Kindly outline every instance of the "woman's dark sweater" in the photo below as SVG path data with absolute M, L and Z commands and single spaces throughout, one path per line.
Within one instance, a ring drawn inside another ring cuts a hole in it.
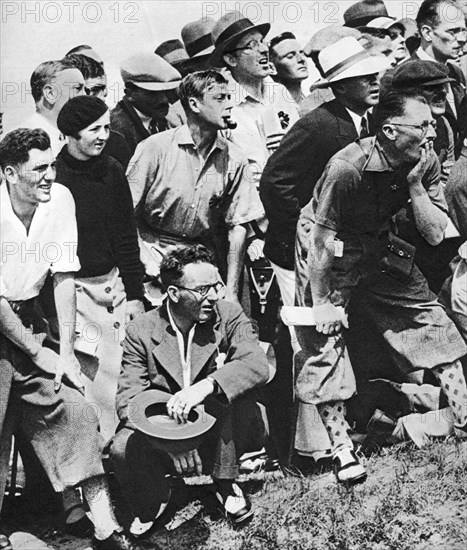
M 75 201 L 78 232 L 78 255 L 82 269 L 77 273 L 77 277 L 90 277 L 104 275 L 117 266 L 124 285 L 128 300 L 143 299 L 143 267 L 141 263 L 131 195 L 128 183 L 121 165 L 114 159 L 104 154 L 87 161 L 79 160 L 69 154 L 67 146 L 65 145 L 57 157 L 57 172 L 56 181 L 70 189 Z

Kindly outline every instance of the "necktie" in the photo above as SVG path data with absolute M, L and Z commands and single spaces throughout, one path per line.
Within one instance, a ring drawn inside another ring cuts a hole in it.
M 359 137 L 361 139 L 365 138 L 369 136 L 369 133 L 367 120 L 364 116 L 361 120 L 361 128 Z
M 158 133 L 160 131 L 158 123 L 156 120 L 157 119 L 152 118 L 149 125 L 149 133 L 152 135 Z

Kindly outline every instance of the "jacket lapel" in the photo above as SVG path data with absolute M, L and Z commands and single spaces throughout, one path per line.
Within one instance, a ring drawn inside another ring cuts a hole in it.
M 120 103 L 121 107 L 127 114 L 131 120 L 134 126 L 137 133 L 141 138 L 143 140 L 150 137 L 150 133 L 146 129 L 143 124 L 140 118 L 134 109 L 129 101 L 125 98 L 123 98 Z
M 345 146 L 349 143 L 349 139 L 353 141 L 358 138 L 356 129 L 352 119 L 346 108 L 338 101 L 336 100 L 330 102 L 329 108 L 331 113 L 336 117 L 338 128 L 338 134 L 336 138 L 341 145 L 341 143 Z

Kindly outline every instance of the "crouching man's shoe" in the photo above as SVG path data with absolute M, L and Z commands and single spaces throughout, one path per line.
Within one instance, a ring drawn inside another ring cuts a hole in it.
M 160 550 L 160 547 L 154 543 L 150 543 L 149 547 L 146 543 L 144 546 L 135 540 L 133 536 L 120 532 L 114 531 L 111 536 L 104 540 L 99 540 L 94 537 L 92 541 L 92 546 L 93 550 Z
M 12 550 L 12 546 L 10 541 L 5 535 L 1 534 L 0 534 L 0 549 L 3 550 Z
M 353 449 L 349 448 L 345 448 L 336 453 L 334 459 L 334 465 L 336 477 L 339 482 L 347 484 L 353 484 L 362 483 L 366 480 L 367 476 L 366 472 L 363 466 L 359 461 Z
M 215 480 L 216 491 L 215 495 L 224 514 L 233 524 L 238 525 L 244 522 L 253 516 L 254 512 L 250 502 L 241 489 L 238 484 L 231 480 Z

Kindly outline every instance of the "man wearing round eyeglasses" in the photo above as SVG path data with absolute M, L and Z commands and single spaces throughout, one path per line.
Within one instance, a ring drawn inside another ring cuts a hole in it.
M 465 97 L 466 81 L 461 69 L 453 62 L 461 56 L 467 40 L 467 30 L 465 24 L 465 17 L 460 5 L 456 0 L 424 0 L 417 16 L 417 23 L 421 38 L 420 48 L 412 55 L 412 59 L 421 59 L 435 61 L 445 64 L 449 70 L 449 76 L 455 80 L 448 85 L 446 117 L 451 125 L 456 139 L 465 131 L 466 122 L 465 103 Z
M 167 297 L 162 306 L 136 318 L 126 337 L 117 397 L 117 411 L 123 427 L 112 439 L 110 454 L 120 486 L 134 517 L 131 532 L 141 534 L 149 528 L 170 497 L 170 490 L 166 474 L 212 474 L 221 509 L 233 523 L 240 524 L 253 515 L 251 505 L 235 481 L 239 474 L 238 459 L 245 452 L 261 449 L 264 441 L 265 429 L 253 389 L 267 383 L 269 375 L 268 363 L 250 323 L 239 305 L 218 299 L 222 285 L 211 255 L 203 245 L 178 246 L 165 254 L 160 267 L 160 275 Z M 167 413 L 181 423 L 185 423 L 192 408 L 202 403 L 206 411 L 218 419 L 210 438 L 191 451 L 162 453 L 155 450 L 149 438 L 135 433 L 129 420 L 131 413 L 130 399 L 149 389 L 158 389 L 173 394 L 167 403 Z
M 303 401 L 315 404 L 329 433 L 339 481 L 354 482 L 365 477 L 345 428 L 344 402 L 359 390 L 352 403 L 353 419 L 367 425 L 361 396 L 368 395 L 368 378 L 404 377 L 417 369 L 431 369 L 450 402 L 457 436 L 467 436 L 467 390 L 460 360 L 467 350 L 457 330 L 429 288 L 422 274 L 414 264 L 414 247 L 391 233 L 391 218 L 411 199 L 411 212 L 419 232 L 430 245 L 441 243 L 447 222 L 447 208 L 439 178 L 439 164 L 432 147 L 436 134 L 430 109 L 424 98 L 393 90 L 382 97 L 375 116 L 377 138 L 365 138 L 344 148 L 329 161 L 321 178 L 316 185 L 313 198 L 301 212 L 296 240 L 297 305 L 313 307 L 316 326 L 297 326 L 296 333 L 303 352 L 298 366 L 297 395 Z M 373 340 L 355 338 L 354 323 L 363 317 L 381 342 L 393 365 L 382 368 L 379 360 L 365 370 L 355 359 L 357 350 L 363 357 L 372 355 Z M 336 306 L 348 308 L 350 303 L 349 331 L 343 331 L 342 315 Z M 353 347 L 352 363 L 357 381 L 355 385 L 345 346 Z

